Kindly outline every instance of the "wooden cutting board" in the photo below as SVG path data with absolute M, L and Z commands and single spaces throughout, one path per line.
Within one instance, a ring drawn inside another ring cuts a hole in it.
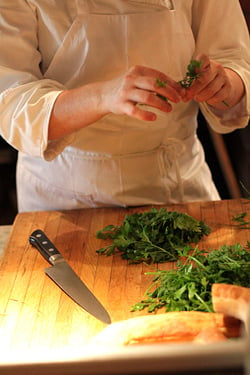
M 96 238 L 96 231 L 108 224 L 120 225 L 126 214 L 150 209 L 149 208 L 108 208 L 62 211 L 54 211 L 23 213 L 17 215 L 6 247 L 0 262 L 0 362 L 6 354 L 11 353 L 13 360 L 18 353 L 25 352 L 32 353 L 50 350 L 58 353 L 67 351 L 76 352 L 86 344 L 90 338 L 104 328 L 105 324 L 99 321 L 79 307 L 56 286 L 44 273 L 44 269 L 48 264 L 34 247 L 30 245 L 28 239 L 32 231 L 39 228 L 43 230 L 56 246 L 75 271 L 107 309 L 113 322 L 139 315 L 145 315 L 146 311 L 132 313 L 130 309 L 132 305 L 142 299 L 147 288 L 152 283 L 152 277 L 144 273 L 157 269 L 157 265 L 129 265 L 118 255 L 108 257 L 96 254 L 96 250 L 104 246 L 105 242 Z M 250 239 L 250 231 L 239 229 L 232 220 L 233 216 L 247 211 L 249 221 L 249 201 L 239 199 L 210 202 L 199 202 L 165 206 L 170 210 L 185 212 L 200 220 L 203 219 L 212 229 L 211 234 L 198 243 L 200 248 L 211 249 L 217 248 L 224 244 L 228 245 L 238 243 L 245 245 Z M 174 267 L 173 263 L 160 264 L 160 269 L 168 269 Z

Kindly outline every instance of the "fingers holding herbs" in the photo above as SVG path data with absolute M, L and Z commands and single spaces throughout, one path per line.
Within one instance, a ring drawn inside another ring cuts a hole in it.
M 205 101 L 209 104 L 213 105 L 217 103 L 221 102 L 228 96 L 228 92 L 231 88 L 230 82 L 227 77 L 225 70 L 222 65 L 210 59 L 207 56 L 203 55 L 197 59 L 201 66 L 197 66 L 195 70 L 198 78 L 194 80 L 192 85 L 187 89 L 186 93 L 185 100 L 193 99 L 199 102 L 203 102 Z
M 218 109 L 226 109 L 229 105 L 224 98 L 228 98 L 228 94 L 232 88 L 230 80 L 227 74 L 227 70 L 220 64 L 214 61 L 209 59 L 209 57 L 203 54 L 199 56 L 196 60 L 191 60 L 187 67 L 186 73 L 183 79 L 177 83 L 182 87 L 181 96 L 183 101 L 186 102 L 192 99 L 196 100 L 198 102 L 206 102 L 213 106 L 217 106 Z M 166 83 L 157 78 L 156 82 L 158 86 L 165 87 Z
M 202 54 L 197 57 L 197 60 L 192 60 L 188 66 L 188 70 L 187 75 L 192 76 L 192 81 L 190 85 L 186 86 L 186 91 L 183 100 L 186 101 L 193 99 L 199 102 L 206 102 L 210 105 L 220 110 L 225 110 L 239 102 L 244 94 L 244 86 L 240 77 L 233 71 L 231 69 L 225 68 L 219 63 L 211 59 L 206 55 Z M 185 79 L 179 83 L 185 83 Z

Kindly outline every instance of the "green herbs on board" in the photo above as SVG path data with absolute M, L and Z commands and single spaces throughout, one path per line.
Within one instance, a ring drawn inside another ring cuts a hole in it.
M 239 229 L 250 229 L 250 220 L 247 220 L 247 211 L 245 211 L 233 216 L 232 219 L 232 220 Z M 243 203 L 248 204 L 250 204 L 250 198 L 245 198 L 243 202 Z M 244 190 L 249 194 L 250 194 L 250 191 L 242 184 L 241 184 Z
M 97 237 L 106 240 L 112 240 L 110 244 L 98 250 L 97 253 L 109 255 L 120 253 L 121 257 L 131 263 L 160 263 L 170 261 L 176 261 L 176 268 L 169 270 L 161 270 L 145 273 L 153 276 L 152 284 L 145 293 L 145 298 L 132 306 L 132 312 L 145 309 L 150 313 L 162 308 L 168 311 L 189 311 L 193 310 L 209 312 L 213 312 L 211 290 L 213 283 L 222 283 L 233 284 L 250 288 L 250 241 L 244 246 L 237 244 L 228 246 L 224 245 L 215 250 L 200 250 L 190 245 L 197 242 L 204 236 L 209 234 L 211 230 L 203 221 L 199 221 L 188 215 L 175 211 L 168 211 L 164 208 L 159 209 L 153 208 L 151 210 L 140 213 L 127 214 L 121 226 L 109 225 L 97 232 Z M 232 221 L 236 222 L 236 226 L 240 229 L 249 229 L 249 223 L 246 219 L 247 212 L 242 213 L 232 217 Z
M 232 220 L 235 222 L 239 229 L 250 229 L 250 221 L 246 220 L 247 212 L 243 212 L 239 214 L 232 217 Z
M 131 263 L 159 263 L 178 260 L 179 252 L 185 245 L 198 243 L 202 237 L 210 233 L 210 227 L 206 225 L 204 221 L 200 221 L 185 213 L 181 213 L 176 211 L 169 211 L 164 208 L 159 209 L 153 208 L 151 210 L 140 213 L 135 213 L 126 215 L 122 225 L 119 226 L 109 225 L 101 230 L 97 231 L 97 237 L 101 239 L 109 239 L 113 241 L 106 246 L 98 250 L 97 253 L 109 255 L 119 252 L 122 258 L 127 260 Z
M 145 293 L 146 298 L 132 306 L 132 311 L 136 311 L 146 309 L 151 312 L 164 307 L 166 312 L 171 311 L 196 311 L 213 312 L 211 290 L 213 283 L 220 283 L 233 284 L 245 287 L 250 287 L 250 242 L 248 242 L 245 248 L 239 244 L 228 246 L 224 245 L 218 250 L 209 251 L 194 249 L 187 247 L 182 250 L 178 251 L 179 258 L 176 269 L 168 270 L 159 270 L 155 272 L 148 273 L 154 276 L 152 284 Z M 181 260 L 183 256 L 185 260 Z

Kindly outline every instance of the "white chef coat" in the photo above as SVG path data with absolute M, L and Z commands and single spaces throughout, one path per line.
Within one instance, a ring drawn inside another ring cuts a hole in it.
M 173 112 L 166 114 L 154 109 L 158 119 L 152 123 L 114 114 L 110 114 L 89 126 L 57 141 L 48 141 L 48 126 L 51 110 L 58 95 L 64 90 L 100 80 L 112 79 L 134 65 L 143 65 L 158 69 L 178 81 L 184 77 L 187 65 L 191 58 L 200 52 L 205 53 L 225 66 L 235 70 L 243 78 L 247 93 L 242 102 L 226 113 L 212 110 L 204 103 L 200 107 L 209 124 L 217 131 L 224 133 L 246 126 L 249 118 L 249 38 L 247 28 L 237 0 L 101 0 L 0 0 L 1 43 L 0 64 L 0 123 L 1 135 L 14 147 L 19 150 L 17 173 L 17 187 L 19 211 L 59 209 L 71 209 L 85 207 L 142 205 L 186 201 L 220 199 L 205 161 L 202 147 L 196 135 L 198 103 L 194 102 L 173 104 Z

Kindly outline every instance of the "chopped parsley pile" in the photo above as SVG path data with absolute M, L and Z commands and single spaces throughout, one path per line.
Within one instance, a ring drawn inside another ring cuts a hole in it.
M 180 257 L 178 251 L 183 249 L 185 245 L 199 242 L 203 236 L 210 234 L 210 228 L 202 221 L 198 221 L 189 215 L 174 211 L 168 211 L 164 208 L 159 209 L 153 208 L 151 210 L 141 213 L 134 213 L 126 216 L 122 225 L 120 226 L 109 225 L 97 232 L 97 237 L 101 239 L 111 239 L 112 243 L 98 250 L 97 253 L 109 255 L 119 252 L 122 258 L 127 260 L 131 263 L 160 263 L 177 260 Z

